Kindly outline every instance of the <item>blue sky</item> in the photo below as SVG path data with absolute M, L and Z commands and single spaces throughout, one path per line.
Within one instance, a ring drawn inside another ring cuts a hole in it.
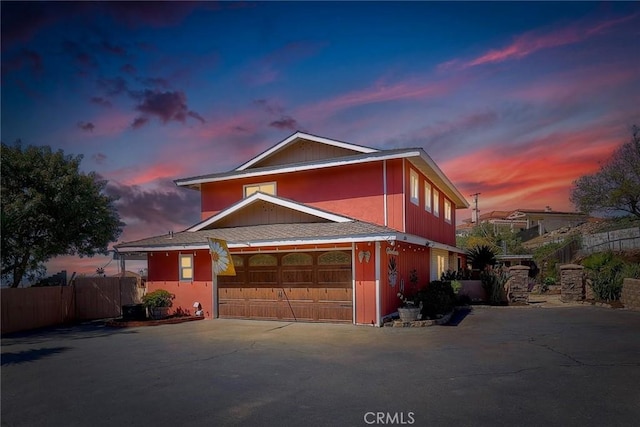
M 630 138 L 630 126 L 640 123 L 640 5 L 636 2 L 493 2 L 202 2 L 192 3 L 122 2 L 24 3 L 2 2 L 2 141 L 62 148 L 67 154 L 84 154 L 83 167 L 109 179 L 108 192 L 121 198 L 117 205 L 126 225 L 122 241 L 183 229 L 199 220 L 197 193 L 175 187 L 172 179 L 229 170 L 299 130 L 344 141 L 380 148 L 423 147 L 465 195 L 480 192 L 481 211 L 552 207 L 557 210 L 573 210 L 568 198 L 572 182 L 581 175 L 594 172 L 616 147 Z M 103 260 L 93 259 L 87 264 L 94 270 Z M 470 210 L 458 211 L 458 218 L 470 217 Z

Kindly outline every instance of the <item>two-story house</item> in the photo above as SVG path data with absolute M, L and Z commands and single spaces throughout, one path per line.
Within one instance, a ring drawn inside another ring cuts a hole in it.
M 448 270 L 464 267 L 464 254 L 455 245 L 456 209 L 468 208 L 468 202 L 422 148 L 380 150 L 298 132 L 231 171 L 176 180 L 177 185 L 201 193 L 201 221 L 184 231 L 116 245 L 120 255 L 146 253 L 148 262 L 148 290 L 165 289 L 175 294 L 174 308 L 192 313 L 194 302 L 200 303 L 208 317 L 340 322 L 380 325 L 384 317 L 395 312 L 400 302 L 398 292 L 410 294 Z M 227 242 L 236 271 L 236 276 L 213 277 L 208 238 L 222 239 Z

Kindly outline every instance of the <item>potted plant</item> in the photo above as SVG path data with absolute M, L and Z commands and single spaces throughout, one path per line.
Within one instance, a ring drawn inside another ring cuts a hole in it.
M 420 306 L 416 303 L 415 299 L 406 298 L 400 291 L 397 295 L 400 299 L 402 303 L 400 307 L 398 307 L 398 312 L 401 321 L 406 322 L 413 321 L 417 320 L 420 314 L 421 310 Z
M 168 317 L 169 308 L 172 306 L 175 295 L 163 289 L 158 289 L 143 296 L 142 301 L 145 306 L 149 310 L 150 314 L 153 319 L 160 319 Z

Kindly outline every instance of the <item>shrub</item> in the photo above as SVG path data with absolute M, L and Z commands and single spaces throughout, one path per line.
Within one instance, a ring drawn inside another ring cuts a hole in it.
M 453 291 L 455 295 L 459 295 L 458 294 L 462 287 L 462 283 L 460 281 L 456 280 L 452 280 L 450 283 Z
M 611 252 L 598 253 L 593 254 L 583 260 L 582 264 L 587 270 L 587 274 L 590 280 L 590 285 L 597 300 L 608 301 L 614 301 L 619 300 L 623 284 L 625 265 L 621 258 L 617 257 Z
M 540 289 L 541 293 L 546 293 L 549 289 L 550 286 L 552 286 L 556 285 L 556 280 L 554 277 L 548 276 L 542 281 Z
M 506 299 L 505 291 L 504 287 L 510 277 L 508 273 L 501 269 L 488 269 L 481 272 L 480 279 L 487 294 L 489 304 L 494 305 L 500 305 L 507 300 Z
M 623 278 L 627 278 L 640 279 L 640 264 L 634 263 L 632 264 L 627 264 L 623 267 L 622 272 L 622 274 Z
M 453 290 L 449 282 L 441 281 L 432 281 L 426 288 L 419 291 L 417 295 L 417 298 L 422 305 L 422 319 L 433 318 L 446 314 L 452 311 L 456 300 Z
M 142 303 L 148 308 L 152 309 L 158 307 L 171 307 L 173 303 L 172 301 L 176 296 L 167 291 L 162 289 L 158 289 L 143 296 L 142 299 Z
M 484 270 L 486 266 L 491 266 L 495 265 L 496 261 L 496 256 L 493 250 L 490 246 L 486 245 L 482 245 L 480 246 L 476 246 L 468 250 L 466 253 L 469 262 L 470 262 L 474 269 Z

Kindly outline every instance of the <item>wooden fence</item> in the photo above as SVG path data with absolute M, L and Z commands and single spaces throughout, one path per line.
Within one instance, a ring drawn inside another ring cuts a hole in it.
M 122 305 L 139 303 L 144 289 L 138 286 L 136 278 L 128 277 L 123 278 L 113 277 L 97 277 L 93 278 L 76 278 L 71 286 L 40 287 L 5 289 L 0 290 L 1 308 L 1 334 L 72 322 L 118 317 L 122 315 Z

